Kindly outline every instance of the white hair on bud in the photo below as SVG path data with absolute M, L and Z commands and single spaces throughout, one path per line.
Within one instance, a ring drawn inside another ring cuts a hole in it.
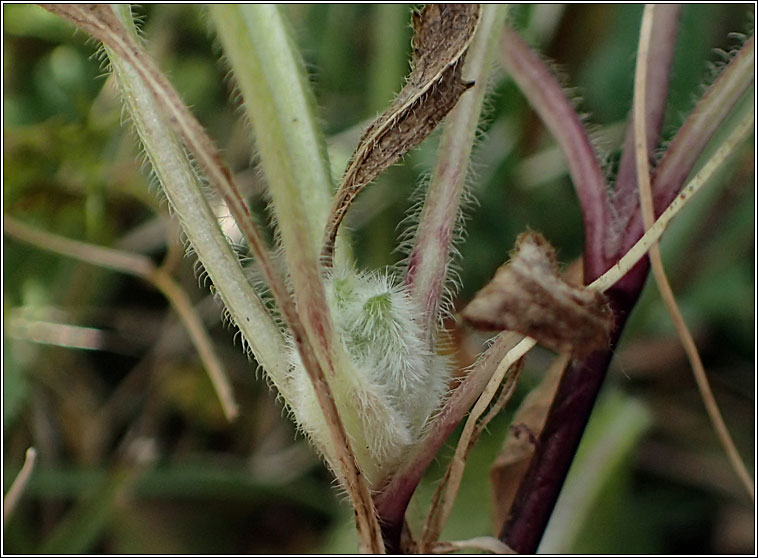
M 426 347 L 421 323 L 416 320 L 421 314 L 404 288 L 387 273 L 361 273 L 348 269 L 335 269 L 326 279 L 326 293 L 336 330 L 346 352 L 350 356 L 356 376 L 348 386 L 341 385 L 332 389 L 345 389 L 345 398 L 334 397 L 352 406 L 354 413 L 359 417 L 361 434 L 366 446 L 365 461 L 360 464 L 369 481 L 374 484 L 394 466 L 408 447 L 418 440 L 428 419 L 437 408 L 446 391 L 449 372 L 447 361 L 430 353 Z M 303 430 L 318 444 L 327 444 L 328 434 L 313 389 L 294 344 L 290 341 L 291 385 L 294 393 L 292 409 Z

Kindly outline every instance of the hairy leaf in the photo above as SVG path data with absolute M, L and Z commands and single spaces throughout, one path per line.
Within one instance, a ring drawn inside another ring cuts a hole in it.
M 476 4 L 429 4 L 422 11 L 413 13 L 413 41 L 412 70 L 406 84 L 389 108 L 366 129 L 349 163 L 333 205 L 325 237 L 323 253 L 325 263 L 330 263 L 337 231 L 348 208 L 362 188 L 376 178 L 382 171 L 396 162 L 406 153 L 424 140 L 453 108 L 462 94 L 474 84 L 461 80 L 461 70 L 466 51 L 479 23 L 480 6 Z

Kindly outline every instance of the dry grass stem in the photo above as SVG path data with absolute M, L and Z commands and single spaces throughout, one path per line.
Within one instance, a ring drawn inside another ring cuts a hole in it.
M 6 215 L 4 219 L 4 231 L 18 239 L 44 250 L 66 256 L 94 265 L 141 278 L 150 283 L 165 296 L 178 315 L 199 355 L 215 390 L 225 416 L 231 422 L 237 418 L 239 410 L 227 372 L 220 358 L 217 354 L 201 319 L 193 307 L 188 295 L 170 275 L 162 268 L 156 268 L 150 259 L 141 255 L 73 240 L 27 226 L 13 218 Z
M 16 508 L 23 494 L 29 479 L 34 469 L 36 462 L 37 453 L 35 447 L 29 447 L 26 452 L 24 463 L 19 473 L 4 498 L 3 521 L 4 526 Z
M 477 422 L 486 410 L 497 393 L 506 375 L 513 365 L 520 361 L 524 355 L 536 345 L 536 341 L 526 336 L 502 359 L 470 413 L 458 442 L 449 470 L 440 484 L 439 491 L 444 483 L 445 491 L 439 496 L 435 495 L 435 503 L 431 506 L 421 539 L 421 545 L 422 551 L 438 539 L 444 525 L 451 512 L 461 482 L 467 454 L 478 434 Z M 510 389 L 504 386 L 505 402 L 511 397 Z M 510 387 L 515 386 L 516 376 L 514 381 Z
M 754 483 L 740 455 L 725 423 L 711 388 L 695 342 L 680 311 L 663 266 L 659 244 L 655 242 L 650 246 L 649 254 L 653 275 L 667 309 L 673 321 L 691 365 L 695 379 L 710 420 L 729 461 L 750 497 L 754 502 Z M 648 60 L 650 56 L 651 39 L 656 7 L 652 3 L 645 6 L 640 34 L 635 80 L 634 105 L 634 121 L 635 149 L 638 183 L 642 216 L 645 230 L 649 230 L 655 222 L 654 209 L 649 167 L 646 122 L 646 98 Z

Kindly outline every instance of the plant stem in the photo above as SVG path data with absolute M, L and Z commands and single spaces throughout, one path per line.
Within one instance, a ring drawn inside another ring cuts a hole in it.
M 507 12 L 507 5 L 485 5 L 482 9 L 479 27 L 466 55 L 462 76 L 465 81 L 475 81 L 474 87 L 459 100 L 456 106 L 447 116 L 434 168 L 420 217 L 413 248 L 408 259 L 406 281 L 412 297 L 422 310 L 423 322 L 429 348 L 433 349 L 441 300 L 445 293 L 445 281 L 451 258 L 451 251 L 472 150 L 494 55 Z
M 375 552 L 381 551 L 381 537 L 367 483 L 356 462 L 350 439 L 359 439 L 360 420 L 346 396 L 351 391 L 343 389 L 355 375 L 349 358 L 335 331 L 326 298 L 319 261 L 320 243 L 330 206 L 331 179 L 323 136 L 316 128 L 311 91 L 308 87 L 303 62 L 299 59 L 279 8 L 272 5 L 248 5 L 243 6 L 219 5 L 211 8 L 218 32 L 241 88 L 271 195 L 293 287 L 297 310 L 305 334 L 323 375 L 308 364 L 309 355 L 301 355 L 320 399 L 332 439 L 322 448 L 350 495 L 356 510 L 362 549 Z M 289 324 L 296 339 L 299 333 Z
M 475 403 L 500 363 L 525 337 L 508 331 L 497 336 L 492 345 L 473 367 L 457 387 L 429 426 L 425 437 L 401 467 L 394 473 L 389 482 L 375 498 L 376 507 L 381 521 L 387 551 L 391 553 L 400 551 L 400 537 L 405 511 L 413 493 L 427 468 L 434 459 L 445 441 L 458 425 L 460 421 Z
M 524 338 L 510 354 L 501 362 L 478 400 L 469 414 L 456 447 L 455 453 L 442 480 L 438 483 L 424 527 L 420 543 L 421 550 L 425 551 L 438 539 L 454 505 L 462 480 L 467 458 L 471 449 L 489 423 L 505 406 L 513 395 L 523 364 L 523 358 L 515 362 L 516 355 L 524 354 L 536 344 L 533 338 Z M 500 394 L 496 402 L 489 406 L 497 393 L 500 388 Z M 488 413 L 480 420 L 484 412 L 489 408 Z
M 557 141 L 567 161 L 568 167 L 581 207 L 584 226 L 584 254 L 603 254 L 604 234 L 611 217 L 610 203 L 605 179 L 592 145 L 577 113 L 566 96 L 558 81 L 536 52 L 531 49 L 512 28 L 506 27 L 502 40 L 501 51 L 504 66 Z M 585 257 L 585 276 L 596 277 L 606 269 L 594 269 L 596 262 L 590 257 Z
M 10 217 L 4 216 L 4 231 L 23 241 L 53 252 L 95 265 L 138 277 L 150 283 L 165 296 L 180 319 L 199 355 L 218 397 L 225 416 L 230 421 L 235 420 L 239 413 L 227 372 L 220 358 L 217 354 L 200 318 L 195 311 L 187 294 L 164 268 L 156 268 L 148 257 L 131 253 L 81 242 L 31 228 Z
M 652 174 L 653 201 L 656 215 L 661 213 L 676 196 L 705 148 L 719 127 L 754 81 L 755 56 L 754 47 L 754 36 L 751 36 L 725 67 L 716 80 L 697 103 L 691 114 L 677 132 L 668 148 Z M 633 243 L 641 236 L 643 231 L 642 218 L 637 206 L 623 236 L 620 254 L 626 252 Z
M 754 115 L 740 123 L 647 232 L 613 267 L 588 286 L 605 291 L 616 319 L 609 350 L 594 352 L 581 361 L 572 360 L 562 377 L 528 470 L 524 477 L 499 538 L 519 553 L 535 553 L 545 529 L 590 415 L 625 323 L 643 288 L 649 265 L 649 259 L 640 260 L 676 214 L 709 179 L 753 129 Z
M 745 488 L 750 498 L 754 501 L 754 484 L 740 455 L 725 423 L 711 388 L 701 359 L 694 340 L 679 309 L 673 292 L 664 269 L 659 244 L 655 243 L 651 247 L 649 253 L 652 271 L 662 297 L 672 319 L 691 365 L 694 377 L 713 427 L 732 467 Z M 639 188 L 640 206 L 645 230 L 649 229 L 655 221 L 648 160 L 649 146 L 647 140 L 646 122 L 647 118 L 646 86 L 647 68 L 650 58 L 651 32 L 657 13 L 655 5 L 649 4 L 645 6 L 640 34 L 635 85 L 634 133 L 636 140 L 636 165 Z
M 3 525 L 4 527 L 11 516 L 16 508 L 23 494 L 36 463 L 37 453 L 35 447 L 29 447 L 26 452 L 24 462 L 20 471 L 14 480 L 4 498 L 3 517 Z
M 637 293 L 619 291 L 613 288 L 606 293 L 617 320 L 612 336 L 611 348 L 607 351 L 598 351 L 579 361 L 571 361 L 568 368 L 563 373 L 529 467 L 523 478 L 499 538 L 517 552 L 529 554 L 535 553 L 556 501 L 593 408 L 594 404 L 625 322 L 643 285 L 639 285 Z
M 207 205 L 194 172 L 180 143 L 180 139 L 206 172 L 211 183 L 221 195 L 258 261 L 273 296 L 285 320 L 296 333 L 295 338 L 300 344 L 306 337 L 297 333 L 302 327 L 284 282 L 277 270 L 231 172 L 225 165 L 218 149 L 200 124 L 183 103 L 178 93 L 146 54 L 139 43 L 127 6 L 42 4 L 45 8 L 71 22 L 103 43 L 115 68 L 126 104 L 130 110 L 137 109 L 133 114 L 138 132 L 145 145 L 160 145 L 164 148 L 155 152 L 167 156 L 159 165 L 154 162 L 152 153 L 147 152 L 161 180 L 161 171 L 175 171 L 180 179 L 175 182 L 177 198 L 171 198 L 172 192 L 166 191 L 173 206 L 182 202 L 193 218 L 181 217 L 185 228 L 189 222 L 203 229 L 199 221 L 193 222 L 195 217 L 203 220 L 211 228 L 204 230 L 212 242 L 219 240 L 216 218 L 209 219 L 206 211 Z M 261 303 L 260 308 L 240 317 L 243 323 L 248 323 L 262 314 L 269 315 Z M 254 291 L 246 280 L 235 286 L 247 291 L 242 297 L 256 299 Z M 270 334 L 269 321 L 278 330 L 271 319 L 263 317 L 264 331 Z M 277 364 L 285 360 L 280 350 L 275 358 L 271 352 L 272 360 Z M 224 238 L 222 252 L 232 252 Z M 193 202 L 198 204 L 199 213 L 192 214 Z M 203 234 L 189 240 L 201 240 Z M 181 188 L 186 181 L 190 188 Z M 225 299 L 228 308 L 235 308 Z M 175 157 L 181 152 L 181 161 Z M 212 255 L 213 248 L 205 254 Z M 248 338 L 248 343 L 258 341 Z
M 290 249 L 288 225 L 305 229 L 297 235 L 303 236 L 315 258 L 320 250 L 320 243 L 327 220 L 334 188 L 323 134 L 316 121 L 314 97 L 303 62 L 295 46 L 286 19 L 276 5 L 249 4 L 245 5 L 211 5 L 209 10 L 236 83 L 241 91 L 246 113 L 252 125 L 253 137 L 273 200 L 277 221 L 282 231 L 284 248 Z M 277 193 L 285 187 L 294 191 L 288 195 Z M 293 203 L 292 197 L 296 198 L 298 204 Z
M 571 361 L 570 367 L 584 369 L 568 377 L 561 397 L 570 404 L 575 390 L 582 399 L 574 403 L 583 414 L 577 414 L 577 420 L 585 425 L 625 321 L 639 296 L 647 274 L 648 262 L 645 256 L 650 246 L 660 238 L 670 222 L 706 183 L 752 129 L 753 118 L 740 123 L 715 153 L 662 214 L 642 238 L 615 264 L 604 274 L 590 284 L 588 288 L 605 291 L 617 320 L 608 351 L 596 351 L 580 362 Z M 418 483 L 442 445 L 484 390 L 498 366 L 503 360 L 512 356 L 520 358 L 533 344 L 523 344 L 524 336 L 510 332 L 504 332 L 497 336 L 490 347 L 481 357 L 457 387 L 429 427 L 425 438 L 375 498 L 377 511 L 382 522 L 384 537 L 388 552 L 398 552 L 405 510 Z M 529 528 L 519 527 L 518 540 L 536 547 L 554 506 L 554 501 L 529 502 Z M 559 430 L 558 435 L 548 441 L 561 447 L 548 454 L 569 452 L 568 461 L 562 465 L 567 467 L 576 448 L 567 437 L 576 436 L 572 443 L 577 444 L 585 426 L 564 424 L 553 416 L 553 428 Z M 529 467 L 543 467 L 548 475 L 535 474 L 529 483 L 541 478 L 546 484 L 557 483 L 550 495 L 557 496 L 566 473 L 551 471 L 551 461 L 542 457 Z M 519 492 L 530 493 L 523 481 Z M 562 418 L 569 419 L 571 415 L 563 412 Z M 582 386 L 583 376 L 588 381 L 587 386 Z M 518 344 L 524 351 L 514 352 Z M 504 528 L 501 538 L 508 535 Z M 510 514 L 517 519 L 521 515 Z M 535 536 L 534 529 L 540 530 Z
M 706 162 L 668 206 L 645 233 L 610 269 L 587 286 L 602 291 L 614 286 L 624 285 L 631 272 L 633 274 L 638 266 L 646 261 L 642 259 L 652 245 L 658 241 L 669 224 L 700 189 L 710 180 L 713 175 L 733 153 L 740 142 L 744 140 L 753 129 L 754 123 L 754 111 L 751 107 L 751 112 L 737 124 L 727 138 L 723 141 L 718 149 Z
M 671 69 L 673 63 L 676 40 L 676 33 L 681 5 L 661 5 L 656 8 L 656 15 L 651 32 L 651 44 L 655 45 L 655 56 L 649 60 L 646 81 L 645 109 L 648 157 L 652 160 L 659 141 L 668 97 Z M 634 126 L 628 124 L 612 198 L 614 217 L 609 227 L 603 256 L 607 264 L 615 260 L 621 252 L 621 243 L 626 225 L 635 214 L 635 209 L 639 202 L 637 190 L 637 175 L 635 165 L 635 137 Z

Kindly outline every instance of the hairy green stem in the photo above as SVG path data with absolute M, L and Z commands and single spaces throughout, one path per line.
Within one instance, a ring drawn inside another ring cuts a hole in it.
M 315 118 L 315 103 L 304 64 L 295 46 L 286 21 L 279 7 L 272 5 L 250 4 L 246 5 L 213 5 L 208 8 L 232 70 L 232 75 L 242 94 L 246 112 L 253 126 L 255 145 L 260 154 L 260 162 L 270 188 L 279 225 L 283 230 L 291 222 L 306 229 L 301 235 L 307 237 L 314 254 L 318 254 L 319 246 L 330 208 L 333 186 L 324 137 Z M 287 249 L 289 232 L 282 230 L 283 243 Z M 291 188 L 291 192 L 279 194 L 278 189 Z
M 302 62 L 297 53 L 279 8 L 272 5 L 249 4 L 244 6 L 216 5 L 211 10 L 218 32 L 241 89 L 268 185 L 291 279 L 298 314 L 309 344 L 324 375 L 320 377 L 306 361 L 312 356 L 300 353 L 313 380 L 317 397 L 324 399 L 322 408 L 331 436 L 331 440 L 320 440 L 322 449 L 348 491 L 358 512 L 359 532 L 363 549 L 377 551 L 381 548 L 379 529 L 365 477 L 358 468 L 352 447 L 361 447 L 361 422 L 347 388 L 355 377 L 350 359 L 336 333 L 326 298 L 319 261 L 321 235 L 326 225 L 332 186 L 324 139 L 316 127 L 312 98 Z
M 133 123 L 159 182 L 181 222 L 185 233 L 234 321 L 256 359 L 266 369 L 276 386 L 284 385 L 287 366 L 284 356 L 284 341 L 278 327 L 245 275 L 240 263 L 219 226 L 214 213 L 203 194 L 201 181 L 194 170 L 179 139 L 171 130 L 170 122 L 153 100 L 152 94 L 135 69 L 106 46 L 114 73 Z M 117 10 L 121 21 L 136 39 L 136 33 L 127 7 L 122 6 Z M 286 387 L 282 394 L 287 399 Z

